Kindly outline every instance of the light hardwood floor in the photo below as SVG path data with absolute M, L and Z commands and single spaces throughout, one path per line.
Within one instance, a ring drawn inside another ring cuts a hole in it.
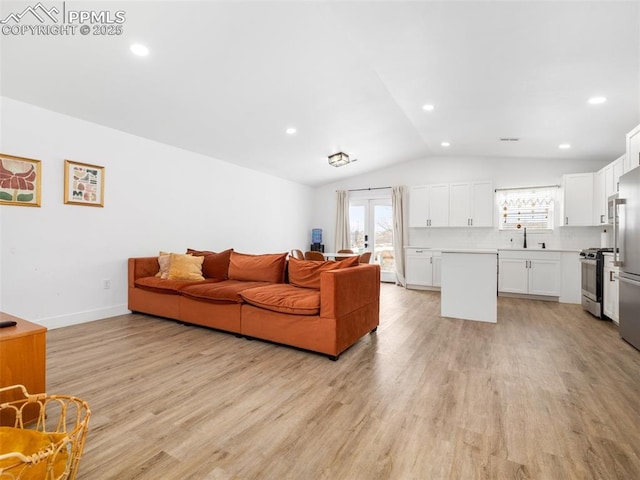
M 48 331 L 48 392 L 78 395 L 88 401 L 93 413 L 79 480 L 118 479 L 403 479 L 640 479 L 640 353 L 622 341 L 614 325 L 595 319 L 578 306 L 499 297 L 497 325 L 441 318 L 439 293 L 406 290 L 392 285 L 382 285 L 381 325 L 375 334 L 367 335 L 334 362 L 323 356 L 144 315 L 134 314 Z

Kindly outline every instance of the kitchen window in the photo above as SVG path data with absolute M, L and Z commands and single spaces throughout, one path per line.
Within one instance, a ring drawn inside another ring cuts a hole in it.
M 499 230 L 506 231 L 513 231 L 528 228 L 534 230 L 553 230 L 554 208 L 558 186 L 546 186 L 544 187 L 531 187 L 496 190 L 496 198 L 498 206 L 498 220 Z

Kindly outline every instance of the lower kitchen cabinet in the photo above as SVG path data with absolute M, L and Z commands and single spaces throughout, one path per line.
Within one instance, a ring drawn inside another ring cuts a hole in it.
M 603 284 L 603 314 L 617 324 L 619 323 L 619 288 L 617 276 L 619 272 L 619 268 L 613 265 L 613 254 L 604 253 Z
M 412 248 L 405 248 L 405 260 L 406 280 L 407 288 L 436 287 L 440 287 L 440 270 L 441 252 L 423 248 Z
M 561 296 L 561 254 L 557 252 L 531 251 L 509 251 L 499 250 L 499 269 L 498 288 L 499 292 L 529 295 L 550 296 L 557 297 Z

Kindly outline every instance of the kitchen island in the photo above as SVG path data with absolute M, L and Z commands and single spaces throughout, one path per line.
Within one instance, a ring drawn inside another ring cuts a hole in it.
M 441 316 L 454 318 L 497 323 L 497 283 L 498 249 L 442 249 L 441 284 Z

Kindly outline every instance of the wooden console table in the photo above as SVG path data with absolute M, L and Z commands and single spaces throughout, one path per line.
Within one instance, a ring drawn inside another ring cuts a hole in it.
M 47 328 L 19 318 L 0 312 L 0 321 L 7 321 L 12 320 L 17 322 L 16 326 L 0 328 L 0 387 L 18 384 L 24 385 L 30 394 L 46 392 L 46 334 Z M 18 392 L 5 392 L 0 398 L 0 403 L 11 401 L 22 397 Z M 0 419 L 0 425 L 12 424 L 14 420 L 2 415 Z M 27 410 L 25 417 L 25 422 L 31 421 L 36 418 L 30 418 Z

